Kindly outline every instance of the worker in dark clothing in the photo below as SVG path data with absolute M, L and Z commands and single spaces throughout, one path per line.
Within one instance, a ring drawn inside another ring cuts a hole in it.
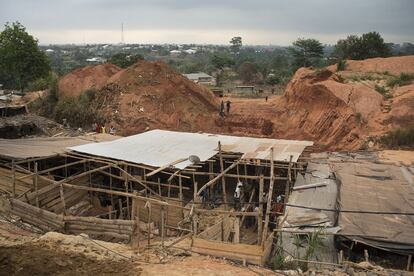
M 268 100 L 268 96 L 266 96 L 265 99 L 266 103 Z
M 219 115 L 223 118 L 225 114 L 224 115 L 224 111 L 225 109 L 223 100 L 222 99 L 220 107 L 220 111 Z
M 229 114 L 231 105 L 231 103 L 229 99 L 226 103 L 227 113 L 228 114 Z

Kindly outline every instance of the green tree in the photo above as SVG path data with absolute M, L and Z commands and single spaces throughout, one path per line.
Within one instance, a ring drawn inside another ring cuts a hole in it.
M 142 55 L 138 54 L 134 55 L 132 55 L 125 53 L 118 53 L 114 55 L 113 55 L 109 61 L 110 62 L 122 68 L 124 68 L 128 67 L 137 62 L 144 59 Z
M 360 60 L 369 58 L 380 57 L 386 57 L 391 55 L 391 51 L 390 47 L 386 44 L 381 36 L 378 32 L 370 32 L 364 34 L 360 37 L 353 35 L 348 36 L 347 39 L 339 40 L 335 46 L 335 49 L 333 55 L 338 59 L 349 59 Z
M 22 90 L 26 87 L 28 83 L 42 77 L 46 77 L 50 70 L 49 62 L 47 56 L 38 47 L 37 40 L 27 33 L 25 27 L 18 22 L 15 22 L 10 24 L 6 22 L 4 30 L 0 34 L 0 81 L 4 86 L 6 88 L 18 89 Z
M 258 66 L 251 62 L 247 61 L 240 65 L 240 66 L 238 70 L 238 73 L 241 80 L 245 83 L 251 83 L 256 79 L 258 70 Z
M 233 37 L 230 41 L 231 46 L 230 47 L 231 52 L 235 54 L 239 53 L 242 46 L 242 38 L 239 36 L 235 37 Z
M 222 54 L 214 54 L 211 58 L 211 62 L 213 65 L 218 71 L 216 78 L 217 87 L 218 86 L 222 85 L 221 84 L 223 70 L 226 66 L 227 67 L 231 66 L 235 64 L 234 60 L 227 54 L 220 53 Z
M 309 39 L 299 38 L 293 42 L 293 47 L 290 49 L 294 57 L 294 62 L 297 67 L 302 67 L 300 66 L 306 67 L 313 66 L 323 57 L 323 53 L 324 47 L 318 40 L 314 39 Z

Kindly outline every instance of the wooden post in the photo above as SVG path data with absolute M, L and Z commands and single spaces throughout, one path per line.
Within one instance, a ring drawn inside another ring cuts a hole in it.
M 112 206 L 113 205 L 109 205 L 108 208 L 108 217 L 111 221 L 112 217 L 112 209 L 113 211 Z
M 128 186 L 128 177 L 127 173 L 124 173 L 124 184 L 126 193 L 130 192 L 129 191 Z M 130 209 L 129 198 L 126 198 L 126 205 L 127 209 L 126 211 L 127 219 L 130 219 Z M 128 168 L 126 164 L 124 168 L 125 172 L 128 172 Z
M 160 179 L 159 177 L 158 180 L 158 187 L 159 195 L 162 196 L 161 190 Z
M 235 217 L 234 220 L 234 236 L 233 243 L 237 243 L 236 244 L 240 243 L 240 219 L 239 217 Z
M 119 215 L 119 219 L 123 219 L 123 210 L 122 199 L 120 198 L 118 199 L 119 205 L 119 211 L 120 209 Z
M 15 162 L 13 158 L 12 163 L 12 195 L 14 199 L 16 196 L 16 181 L 15 166 Z
M 38 164 L 36 161 L 34 164 L 34 168 L 33 185 L 35 190 L 36 202 L 36 206 L 39 207 L 39 203 L 38 190 Z
M 147 201 L 146 205 L 148 209 L 148 221 L 147 230 L 148 232 L 147 231 L 148 237 L 148 246 L 150 246 L 151 234 L 151 206 L 150 202 Z
M 179 198 L 181 202 L 182 205 L 183 198 L 183 194 L 182 190 L 183 192 L 182 185 L 182 178 L 180 174 L 179 177 Z
M 228 208 L 227 201 L 226 184 L 225 180 L 225 176 L 223 174 L 222 179 L 222 190 L 224 203 L 225 207 L 224 209 L 226 210 Z M 219 153 L 220 165 L 221 173 L 223 173 L 224 169 L 224 165 L 223 160 L 221 147 L 221 143 L 219 140 L 218 145 L 219 149 Z
M 61 183 L 60 186 L 60 194 L 61 202 L 63 210 L 63 215 L 66 215 L 66 206 L 64 196 L 64 192 L 63 183 Z
M 412 255 L 410 255 L 408 256 L 407 269 L 405 270 L 410 271 L 411 262 L 412 258 Z
M 112 167 L 110 167 L 109 170 L 110 176 L 109 174 L 110 179 L 109 180 L 109 185 L 111 192 L 113 188 L 112 172 Z M 113 196 L 111 193 L 110 197 L 112 208 L 116 207 L 114 205 L 114 201 Z
M 199 197 L 197 196 L 198 184 L 197 182 L 194 182 L 193 191 L 193 201 L 195 204 L 199 203 Z
M 161 237 L 162 247 L 164 247 L 165 230 L 164 228 L 165 222 L 165 211 L 164 206 L 161 206 L 161 227 L 160 225 Z
M 196 209 L 196 207 L 194 207 L 193 218 L 192 217 L 193 225 L 193 237 L 196 237 L 198 232 L 198 217 Z
M 283 212 L 285 212 L 286 208 L 286 205 L 288 202 L 290 192 L 291 178 L 291 167 L 292 155 L 290 155 L 290 159 L 288 169 L 288 176 L 285 188 L 284 206 Z
M 343 250 L 340 250 L 339 254 L 338 252 L 338 263 L 341 264 L 343 263 Z
M 258 239 L 258 245 L 262 244 L 261 243 L 262 234 L 263 226 L 263 197 L 264 181 L 263 174 L 260 175 L 259 184 L 259 197 L 258 195 L 259 201 L 259 213 L 257 218 L 258 228 L 258 236 L 257 241 Z
M 139 218 L 139 207 L 138 200 L 137 198 L 133 198 L 132 203 L 132 220 L 134 220 L 135 224 L 135 229 L 132 235 L 131 240 L 131 244 L 134 249 L 139 249 L 140 234 L 140 230 L 139 225 L 140 225 Z M 135 190 L 134 193 L 135 194 L 136 194 Z
M 271 208 L 272 198 L 274 183 L 274 170 L 273 151 L 273 146 L 270 150 L 270 160 L 271 164 L 270 179 L 270 185 L 268 193 L 267 205 L 265 217 L 265 223 L 263 227 L 262 243 L 262 247 L 264 247 L 264 244 L 267 238 L 269 220 L 270 218 L 270 214 Z
M 365 262 L 369 262 L 369 257 L 368 250 L 366 249 L 364 249 L 364 252 Z

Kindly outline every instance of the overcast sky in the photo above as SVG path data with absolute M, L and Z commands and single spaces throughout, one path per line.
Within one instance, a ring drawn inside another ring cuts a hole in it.
M 359 34 L 371 31 L 379 31 L 387 42 L 414 42 L 414 0 L 206 0 L 36 0 L 0 0 L 0 24 L 19 20 L 42 44 L 55 43 L 117 43 L 121 41 L 121 22 L 124 24 L 125 43 L 204 43 L 227 44 L 232 36 L 242 36 L 244 44 L 261 44 L 288 45 L 298 37 L 317 38 L 322 42 L 332 44 L 350 34 Z

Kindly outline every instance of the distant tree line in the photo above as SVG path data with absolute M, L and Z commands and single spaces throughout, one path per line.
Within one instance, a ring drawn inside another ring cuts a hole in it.
M 212 45 L 191 55 L 184 54 L 177 57 L 170 56 L 168 51 L 179 47 L 160 45 L 154 45 L 150 47 L 127 47 L 116 45 L 80 45 L 48 46 L 52 49 L 47 54 L 38 47 L 37 40 L 27 33 L 25 27 L 18 22 L 6 24 L 0 35 L 0 83 L 6 88 L 25 90 L 47 89 L 52 78 L 51 71 L 59 76 L 73 69 L 87 64 L 86 60 L 91 54 L 99 56 L 118 66 L 125 68 L 144 58 L 150 60 L 161 59 L 167 62 L 182 73 L 205 72 L 217 76 L 218 85 L 239 80 L 247 84 L 265 84 L 274 85 L 287 83 L 296 70 L 301 67 L 322 67 L 336 63 L 345 67 L 345 59 L 354 59 L 358 60 L 375 57 L 387 57 L 393 55 L 401 55 L 414 54 L 414 45 L 409 43 L 398 45 L 386 43 L 378 32 L 371 32 L 360 35 L 351 35 L 344 39 L 340 39 L 334 46 L 324 45 L 315 38 L 299 38 L 289 47 L 244 46 L 242 37 L 236 36 L 229 41 L 229 45 Z M 189 49 L 197 45 L 184 45 L 184 49 Z

